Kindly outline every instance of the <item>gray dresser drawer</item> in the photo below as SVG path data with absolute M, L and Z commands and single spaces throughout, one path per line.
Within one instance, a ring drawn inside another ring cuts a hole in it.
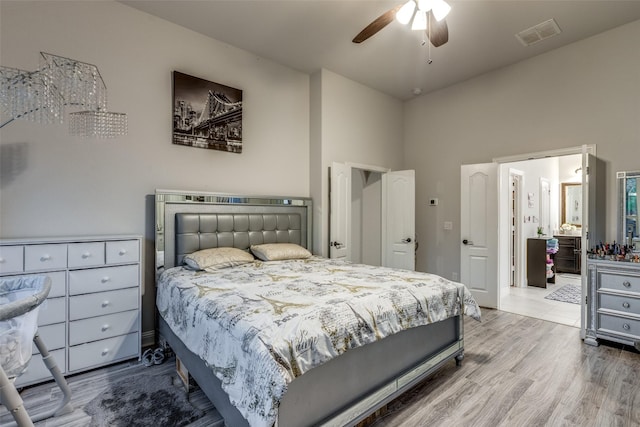
M 121 241 L 110 241 L 106 242 L 106 260 L 107 264 L 112 264 L 136 262 L 139 262 L 139 244 L 138 240 L 125 240 Z
M 56 324 L 38 327 L 38 331 L 39 335 L 43 341 L 48 351 L 52 352 L 50 351 L 57 349 L 64 349 L 66 341 L 65 338 L 66 323 L 60 323 Z M 33 347 L 33 354 L 40 354 L 34 342 Z
M 640 320 L 626 318 L 605 314 L 598 314 L 598 331 L 603 332 L 632 337 L 635 339 L 640 339 Z
M 599 280 L 598 285 L 599 289 L 606 289 L 618 291 L 634 292 L 640 294 L 640 276 L 635 276 L 623 274 L 618 274 L 607 272 L 602 272 L 599 276 Z
M 58 297 L 56 298 L 49 298 L 40 306 L 38 316 L 38 326 L 43 326 L 57 323 L 64 322 L 66 318 L 66 297 Z
M 116 336 L 123 335 L 138 331 L 139 317 L 139 310 L 133 310 L 131 311 L 123 312 L 102 316 L 79 320 L 70 322 L 69 329 L 69 341 L 70 345 L 75 345 L 83 343 Z
M 77 295 L 133 287 L 137 287 L 139 280 L 138 265 L 121 266 L 107 267 L 83 270 L 75 270 L 69 272 L 69 295 Z
M 70 297 L 69 318 L 70 321 L 99 316 L 137 309 L 139 305 L 138 288 L 128 288 L 119 290 L 74 296 Z
M 105 264 L 105 242 L 87 242 L 85 243 L 70 243 L 68 246 L 68 268 L 74 268 L 83 267 L 100 266 Z
M 0 274 L 18 273 L 23 271 L 24 263 L 24 246 L 0 246 Z
M 137 357 L 139 343 L 138 332 L 130 334 L 102 340 L 70 347 L 69 350 L 69 369 L 72 371 L 79 370 L 131 357 Z
M 599 294 L 599 307 L 600 309 L 616 311 L 628 314 L 634 314 L 640 316 L 640 299 L 621 295 Z
M 66 269 L 67 267 L 67 244 L 39 244 L 37 245 L 27 245 L 24 250 L 25 264 L 25 271 L 57 270 Z
M 15 385 L 19 387 L 42 381 L 52 380 L 53 378 L 50 372 L 45 365 L 40 354 L 37 354 L 32 356 L 27 368 L 26 371 L 15 380 Z M 65 353 L 65 349 L 60 349 L 58 350 L 54 350 L 49 352 L 55 360 L 62 374 L 66 372 L 65 368 L 66 364 Z

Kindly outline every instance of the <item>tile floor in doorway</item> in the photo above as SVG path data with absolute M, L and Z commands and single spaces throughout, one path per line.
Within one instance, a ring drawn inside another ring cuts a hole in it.
M 500 310 L 508 312 L 576 327 L 580 328 L 580 305 L 569 303 L 545 299 L 546 296 L 562 287 L 564 285 L 570 283 L 580 284 L 581 280 L 579 275 L 565 274 L 556 274 L 556 284 L 548 284 L 548 288 L 526 287 L 509 287 L 507 292 L 503 292 L 500 303 Z

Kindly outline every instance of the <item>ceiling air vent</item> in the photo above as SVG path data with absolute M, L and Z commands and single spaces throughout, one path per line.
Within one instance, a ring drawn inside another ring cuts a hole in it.
M 558 35 L 561 31 L 559 27 L 554 19 L 550 19 L 541 23 L 517 33 L 516 36 L 521 43 L 525 46 L 529 46 L 537 43 L 545 39 Z

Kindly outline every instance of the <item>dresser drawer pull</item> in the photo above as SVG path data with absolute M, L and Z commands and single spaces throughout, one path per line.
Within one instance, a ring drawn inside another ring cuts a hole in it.
M 625 288 L 629 288 L 631 287 L 631 283 L 628 281 L 624 281 L 623 284 L 623 286 L 627 287 Z
M 622 305 L 622 306 L 627 309 L 631 306 L 630 305 L 629 303 L 625 301 Z
M 126 249 L 122 249 L 119 251 L 119 255 L 123 256 L 123 255 L 127 254 L 127 250 Z
M 110 304 L 111 303 L 107 300 L 106 300 L 102 302 L 101 306 L 104 308 L 108 307 Z
M 627 330 L 627 331 L 631 329 L 629 328 L 631 328 L 629 324 L 625 323 L 623 325 L 623 329 Z
M 103 332 L 107 331 L 110 327 L 110 325 L 108 324 L 106 324 L 101 327 L 102 332 Z
M 48 254 L 44 254 L 46 255 L 43 255 L 40 259 L 41 262 L 45 262 L 51 260 L 51 256 Z
M 110 281 L 111 280 L 109 276 L 106 276 L 102 278 L 101 281 L 102 283 L 106 283 Z
M 102 350 L 101 355 L 103 356 L 107 356 L 109 354 L 109 350 L 110 349 L 106 348 Z
M 90 252 L 86 252 L 81 255 L 81 257 L 84 259 L 86 259 L 91 257 L 91 253 Z

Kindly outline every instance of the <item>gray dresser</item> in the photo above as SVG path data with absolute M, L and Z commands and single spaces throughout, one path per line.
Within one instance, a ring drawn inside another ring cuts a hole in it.
M 37 274 L 50 276 L 52 287 L 48 298 L 40 308 L 38 320 L 39 333 L 62 372 L 66 375 L 127 359 L 140 357 L 141 341 L 140 314 L 141 290 L 141 236 L 118 236 L 5 240 L 0 240 L 0 277 Z M 16 385 L 24 386 L 52 379 L 34 345 L 34 353 L 26 371 L 16 379 Z
M 598 346 L 598 339 L 602 339 L 630 345 L 634 345 L 640 341 L 640 263 L 623 262 L 589 259 L 587 263 L 588 273 L 587 310 L 587 322 L 585 343 Z

